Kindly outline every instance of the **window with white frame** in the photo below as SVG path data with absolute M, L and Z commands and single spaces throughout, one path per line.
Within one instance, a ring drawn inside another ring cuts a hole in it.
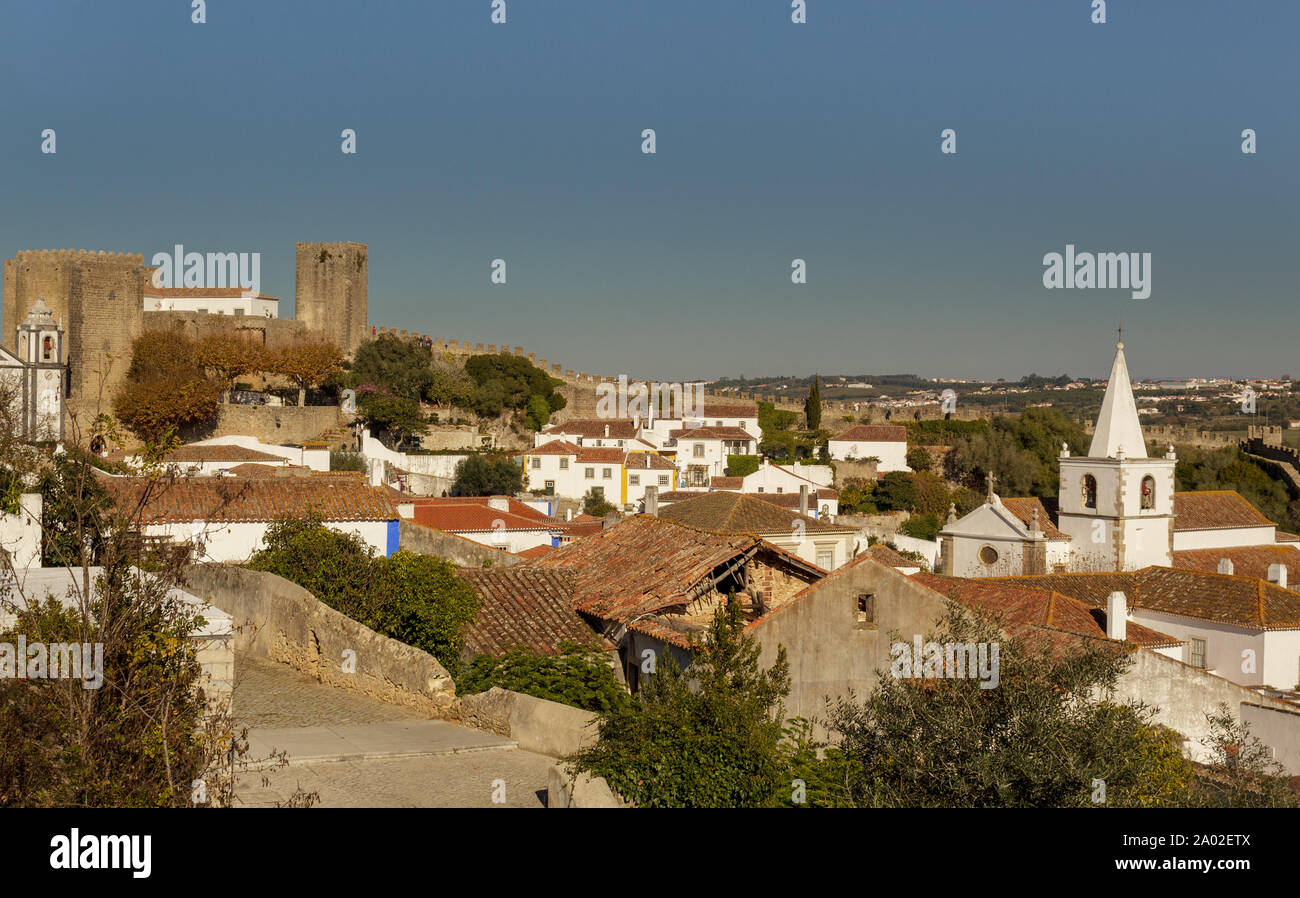
M 1203 638 L 1193 637 L 1189 639 L 1189 665 L 1195 668 L 1206 669 L 1207 640 Z

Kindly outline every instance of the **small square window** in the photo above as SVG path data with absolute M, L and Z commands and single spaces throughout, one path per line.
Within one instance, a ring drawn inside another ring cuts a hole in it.
M 875 622 L 875 598 L 873 594 L 859 594 L 856 599 L 856 604 L 857 622 L 864 624 Z
M 630 474 L 628 482 L 630 486 L 639 486 L 639 475 L 634 474 Z
M 694 446 L 693 453 L 694 457 L 703 457 L 705 453 L 705 448 L 704 444 L 700 443 L 696 443 Z
M 569 458 L 565 457 L 560 458 L 559 468 L 562 470 L 569 470 Z
M 602 475 L 603 479 L 612 479 L 612 472 L 611 468 L 603 468 Z
M 531 465 L 532 469 L 537 470 L 541 469 L 541 460 L 540 456 L 534 456 L 531 460 Z
M 658 478 L 658 482 L 659 486 L 669 486 L 669 475 L 660 475 Z
M 586 479 L 595 479 L 595 469 L 591 467 L 585 468 L 584 477 Z

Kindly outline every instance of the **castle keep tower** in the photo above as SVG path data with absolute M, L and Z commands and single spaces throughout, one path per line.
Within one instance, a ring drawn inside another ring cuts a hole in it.
M 63 339 L 57 341 L 60 357 L 51 361 L 66 365 L 68 410 L 94 416 L 102 395 L 106 410 L 129 365 L 132 340 L 142 331 L 144 279 L 148 273 L 142 254 L 94 252 L 66 250 L 19 251 L 4 263 L 4 298 L 5 346 L 28 363 L 28 354 L 18 344 L 21 327 L 43 297 L 41 320 L 46 316 L 64 329 Z
M 296 243 L 296 260 L 295 318 L 308 328 L 335 343 L 347 354 L 351 354 L 368 335 L 368 246 L 360 243 L 340 242 L 336 243 Z

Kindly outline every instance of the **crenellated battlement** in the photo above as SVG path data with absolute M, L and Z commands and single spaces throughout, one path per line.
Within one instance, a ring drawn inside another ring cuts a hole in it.
M 76 249 L 42 249 L 40 250 L 20 250 L 15 253 L 15 260 L 29 262 L 111 260 L 123 261 L 137 265 L 144 265 L 144 256 L 138 253 Z

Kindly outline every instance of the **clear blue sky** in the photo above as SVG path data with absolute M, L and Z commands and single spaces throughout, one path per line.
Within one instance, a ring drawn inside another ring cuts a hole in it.
M 195 251 L 261 251 L 263 289 L 292 307 L 295 240 L 354 240 L 370 244 L 370 320 L 475 342 L 513 342 L 572 368 L 668 379 L 730 375 L 884 372 L 1011 378 L 1031 372 L 1105 377 L 1121 318 L 1134 377 L 1295 374 L 1297 291 L 1300 3 L 1289 0 L 1112 0 L 1106 25 L 1090 24 L 1089 0 L 808 0 L 808 25 L 791 25 L 789 0 L 507 0 L 508 25 L 491 25 L 489 0 L 306 2 L 211 0 L 205 25 L 190 24 L 189 0 L 4 2 L 0 6 L 0 166 L 0 250 L 78 248 L 157 253 L 180 243 Z M 1152 252 L 1154 292 L 1144 301 L 1117 290 L 1044 290 L 1042 256 L 1070 243 L 1082 250 Z M 507 259 L 508 285 L 489 284 L 491 259 Z M 790 259 L 807 260 L 809 284 L 790 284 Z M 958 154 L 939 154 L 941 129 L 957 130 Z M 344 127 L 358 131 L 358 155 L 339 152 Z M 657 129 L 658 154 L 641 154 L 641 129 Z M 57 130 L 57 155 L 39 153 L 42 129 Z M 1242 129 L 1258 132 L 1258 155 L 1240 153 Z

